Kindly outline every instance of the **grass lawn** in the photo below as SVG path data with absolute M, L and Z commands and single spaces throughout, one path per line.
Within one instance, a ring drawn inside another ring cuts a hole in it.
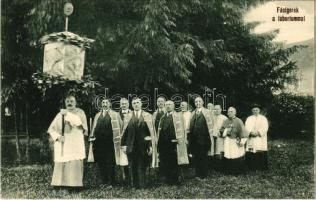
M 236 176 L 226 175 L 212 170 L 207 179 L 200 181 L 193 178 L 188 178 L 179 186 L 168 186 L 157 183 L 153 183 L 151 188 L 138 190 L 119 186 L 112 187 L 100 184 L 100 180 L 98 179 L 94 164 L 87 164 L 85 168 L 85 175 L 84 180 L 85 188 L 81 191 L 77 193 L 54 190 L 50 185 L 52 170 L 52 165 L 24 165 L 20 167 L 1 167 L 1 198 L 104 198 L 311 198 L 315 198 L 314 189 L 313 165 L 314 161 L 314 146 L 313 141 L 289 140 L 274 140 L 269 143 L 269 170 L 265 172 L 247 172 L 243 175 Z M 194 173 L 190 168 L 186 173 L 191 174 Z

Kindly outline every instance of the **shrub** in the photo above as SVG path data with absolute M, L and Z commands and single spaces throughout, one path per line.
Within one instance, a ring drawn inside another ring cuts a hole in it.
M 267 116 L 269 120 L 270 124 L 270 136 L 275 137 L 288 137 L 295 138 L 299 137 L 308 138 L 313 138 L 314 134 L 314 96 L 302 96 L 291 94 L 285 93 L 281 93 L 283 94 L 276 95 L 273 100 L 271 105 L 268 109 Z
M 52 143 L 47 140 L 40 139 L 36 138 L 32 138 L 30 142 L 30 163 L 36 163 L 38 164 L 49 163 L 52 161 L 52 157 L 53 149 Z M 16 165 L 17 156 L 16 153 L 15 138 L 2 138 L 1 143 L 1 159 L 2 165 Z M 26 156 L 26 138 L 21 138 L 20 141 L 20 145 L 22 158 L 21 163 L 22 164 L 26 163 L 25 154 Z

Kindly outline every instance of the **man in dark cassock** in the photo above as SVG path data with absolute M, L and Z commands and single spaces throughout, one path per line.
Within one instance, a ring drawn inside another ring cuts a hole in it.
M 211 149 L 210 155 L 214 155 L 214 149 L 210 148 L 213 143 L 213 137 L 211 137 L 212 133 L 213 126 L 211 116 L 211 114 L 209 110 L 203 107 L 203 101 L 201 97 L 197 97 L 195 100 L 195 104 L 196 108 L 192 113 L 192 117 L 190 121 L 190 131 L 188 134 L 189 146 L 189 150 L 193 156 L 196 175 L 199 178 L 204 178 L 207 176 L 208 168 L 208 151 Z
M 115 164 L 119 165 L 120 159 L 120 139 L 121 135 L 122 121 L 118 113 L 112 110 L 111 109 L 111 104 L 108 98 L 101 102 L 102 110 L 98 113 L 96 115 L 94 119 L 90 141 L 94 141 L 93 148 L 93 152 L 95 160 L 99 168 L 103 183 L 112 185 L 115 184 Z
M 128 99 L 124 98 L 121 98 L 120 103 L 120 109 L 119 113 L 122 120 L 124 120 L 124 116 L 132 111 L 129 109 L 129 103 Z
M 124 121 L 124 119 L 125 115 L 131 112 L 132 112 L 129 108 L 129 103 L 128 99 L 124 98 L 121 98 L 120 103 L 120 109 L 119 113 L 122 120 Z M 122 166 L 123 183 L 128 184 L 129 181 L 130 183 L 129 176 L 129 166 Z
M 159 166 L 161 174 L 166 178 L 166 182 L 171 185 L 175 185 L 179 184 L 179 178 L 178 173 L 179 169 L 178 165 L 189 164 L 188 157 L 185 136 L 185 128 L 183 122 L 181 113 L 176 113 L 174 110 L 174 102 L 170 101 L 166 101 L 166 114 L 164 114 L 160 121 L 158 131 L 158 145 L 157 147 L 159 155 Z
M 158 131 L 158 128 L 160 120 L 165 113 L 166 113 L 165 104 L 166 100 L 164 96 L 159 96 L 157 100 L 157 109 L 153 114 L 153 118 L 155 131 L 156 135 Z M 160 168 L 157 168 L 157 169 L 153 171 L 153 174 L 154 180 L 158 181 L 161 180 L 160 172 Z M 157 139 L 157 136 L 156 137 Z
M 155 140 L 154 125 L 152 115 L 142 110 L 141 111 L 142 103 L 139 98 L 134 98 L 132 101 L 132 107 L 135 110 L 125 116 L 124 119 L 123 136 L 121 141 L 123 151 L 126 152 L 128 158 L 128 162 L 130 166 L 130 183 L 132 187 L 141 188 L 145 188 L 145 177 L 146 171 L 150 163 L 149 155 L 152 155 L 151 166 L 156 168 L 157 164 L 157 151 L 155 145 Z
M 155 128 L 156 134 L 158 130 L 158 126 L 161 118 L 166 112 L 165 108 L 165 104 L 166 100 L 165 97 L 161 96 L 159 98 L 158 96 L 157 103 L 158 108 L 153 114 L 153 119 L 155 124 Z

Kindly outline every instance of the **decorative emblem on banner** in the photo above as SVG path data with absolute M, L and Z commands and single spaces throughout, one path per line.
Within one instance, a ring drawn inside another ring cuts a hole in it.
M 79 80 L 83 75 L 84 69 L 85 53 L 85 49 L 90 47 L 90 44 L 95 40 L 84 38 L 70 32 L 61 32 L 59 33 L 55 33 L 45 36 L 40 40 L 43 45 L 44 43 L 44 56 L 43 71 L 54 76 L 62 76 L 71 80 Z
M 43 72 L 47 73 L 53 76 L 61 76 L 70 80 L 80 80 L 83 75 L 84 69 L 85 53 L 85 49 L 90 47 L 94 40 L 79 36 L 73 33 L 67 31 L 68 28 L 68 16 L 73 13 L 73 5 L 70 3 L 66 3 L 64 7 L 64 13 L 66 16 L 65 29 L 66 31 L 62 32 L 54 33 L 44 36 L 40 39 L 40 43 L 44 46 L 44 53 Z
M 72 14 L 74 9 L 72 4 L 70 3 L 66 3 L 64 6 L 64 13 L 67 17 L 68 16 Z

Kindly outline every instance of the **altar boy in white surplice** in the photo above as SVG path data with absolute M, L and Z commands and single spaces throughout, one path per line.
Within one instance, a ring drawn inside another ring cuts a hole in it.
M 83 181 L 83 160 L 86 156 L 85 151 L 84 139 L 84 135 L 87 135 L 87 127 L 86 116 L 83 110 L 76 108 L 76 98 L 72 95 L 67 96 L 65 101 L 66 109 L 62 109 L 56 116 L 50 126 L 48 132 L 52 138 L 54 142 L 54 168 L 51 185 L 54 186 L 62 186 L 73 187 L 78 188 L 83 186 L 82 179 Z
M 249 116 L 246 120 L 245 125 L 246 130 L 249 134 L 249 137 L 246 146 L 246 162 L 247 166 L 251 169 L 259 169 L 263 170 L 268 168 L 267 155 L 268 147 L 267 143 L 268 121 L 266 117 L 260 114 L 260 109 L 258 105 L 253 105 L 252 110 L 253 115 Z

